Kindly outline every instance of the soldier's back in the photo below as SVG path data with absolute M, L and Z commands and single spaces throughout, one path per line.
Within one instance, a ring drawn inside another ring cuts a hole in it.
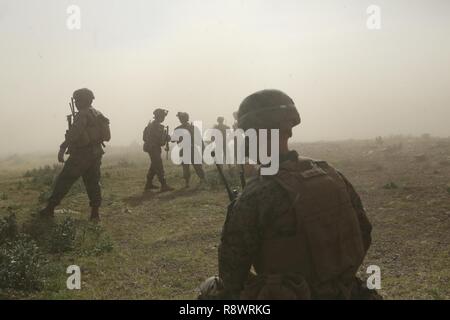
M 224 235 L 223 257 L 229 253 L 239 261 L 239 256 L 232 253 L 238 251 L 232 247 L 244 240 L 239 233 L 245 234 L 245 248 L 242 252 L 253 253 L 252 263 L 258 275 L 278 274 L 282 277 L 291 274 L 299 274 L 303 286 L 306 282 L 313 293 L 304 294 L 323 298 L 349 297 L 356 273 L 365 254 L 358 218 L 345 182 L 337 171 L 325 162 L 304 158 L 298 158 L 294 152 L 290 159 L 281 163 L 279 173 L 274 176 L 259 176 L 252 179 L 232 208 L 223 231 Z M 338 279 L 343 280 L 342 286 L 346 291 L 329 284 Z M 243 291 L 250 298 L 256 294 Z M 248 257 L 242 255 L 243 265 Z M 227 267 L 223 269 L 226 278 Z M 235 236 L 239 240 L 232 240 Z

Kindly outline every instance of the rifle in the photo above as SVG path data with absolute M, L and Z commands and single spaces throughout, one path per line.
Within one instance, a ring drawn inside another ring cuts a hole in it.
M 217 169 L 228 194 L 230 201 L 233 202 L 237 197 L 239 193 L 237 189 L 231 190 L 231 189 L 229 185 L 223 172 L 222 165 L 215 163 Z M 244 164 L 240 165 L 240 179 L 242 191 L 245 188 L 246 184 L 244 168 Z M 215 152 L 213 151 L 211 156 L 215 157 Z
M 75 109 L 75 104 L 74 99 L 72 96 L 71 101 L 69 104 L 69 107 L 71 111 L 71 114 L 66 116 L 67 121 L 68 125 L 68 129 L 66 131 L 66 135 L 68 132 L 72 127 L 74 119 L 76 114 Z M 69 154 L 69 149 L 67 149 L 66 154 Z
M 166 160 L 169 160 L 169 151 L 170 149 L 169 144 L 169 140 L 171 139 L 167 139 L 167 138 L 169 135 L 169 126 L 166 126 L 166 141 L 165 147 L 166 155 Z
M 73 120 L 75 117 L 76 113 L 75 112 L 75 108 L 74 99 L 72 96 L 71 101 L 69 104 L 69 107 L 71 111 L 71 114 L 67 116 L 68 128 L 70 130 L 72 126 L 73 122 Z
M 229 200 L 232 202 L 236 199 L 238 195 L 238 191 L 236 190 L 231 190 L 227 180 L 226 179 L 222 169 L 222 166 L 216 163 L 216 167 L 218 171 L 222 181 L 225 187 L 228 194 Z

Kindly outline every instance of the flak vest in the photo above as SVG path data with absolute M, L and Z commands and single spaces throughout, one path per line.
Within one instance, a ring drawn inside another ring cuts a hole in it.
M 288 192 L 291 203 L 291 209 L 296 219 L 295 235 L 281 236 L 277 234 L 283 224 L 282 217 L 271 224 L 265 232 L 260 253 L 253 265 L 258 275 L 287 275 L 301 278 L 300 290 L 304 293 L 304 298 L 349 298 L 357 271 L 363 261 L 365 254 L 361 232 L 356 212 L 352 205 L 345 183 L 337 171 L 325 162 L 300 157 L 297 162 L 291 160 L 281 163 L 278 174 L 272 177 L 280 186 Z

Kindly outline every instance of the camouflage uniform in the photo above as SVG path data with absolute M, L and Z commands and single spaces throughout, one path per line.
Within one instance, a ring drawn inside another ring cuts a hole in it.
M 221 243 L 219 247 L 219 274 L 228 297 L 247 299 L 340 299 L 361 298 L 368 292 L 361 289 L 361 283 L 356 274 L 371 243 L 371 225 L 367 217 L 359 196 L 346 178 L 325 162 L 302 158 L 293 150 L 280 156 L 280 170 L 276 176 L 258 176 L 251 179 L 239 197 L 230 205 L 222 233 Z M 264 128 L 275 128 L 282 123 L 289 123 L 290 128 L 300 123 L 300 117 L 291 99 L 283 93 L 275 90 L 265 90 L 250 96 L 241 104 L 239 126 L 245 130 L 253 126 L 257 129 Z
M 53 215 L 53 209 L 60 204 L 62 200 L 67 194 L 74 183 L 81 177 L 82 177 L 89 199 L 91 208 L 93 209 L 91 218 L 99 219 L 98 209 L 101 205 L 102 199 L 100 182 L 101 172 L 100 170 L 102 157 L 104 153 L 102 146 L 101 134 L 97 125 L 97 119 L 101 118 L 106 120 L 109 126 L 109 120 L 102 115 L 100 112 L 91 106 L 79 110 L 75 117 L 72 125 L 66 133 L 65 140 L 60 147 L 60 161 L 63 161 L 63 154 L 66 150 L 70 155 L 63 168 L 56 180 L 53 192 L 48 201 L 47 208 L 40 212 L 44 215 Z M 87 89 L 80 89 L 73 94 L 88 94 L 93 96 L 92 92 Z
M 184 129 L 190 132 L 191 138 L 191 163 L 197 175 L 201 181 L 205 181 L 205 175 L 202 164 L 194 164 L 195 154 L 199 152 L 195 145 L 194 137 L 194 133 L 196 129 L 193 125 L 188 122 L 186 122 L 175 128 L 177 129 Z M 185 180 L 188 187 L 191 175 L 190 170 L 190 164 L 182 163 L 183 173 L 183 177 Z M 181 136 L 177 142 L 181 144 L 182 138 Z M 184 156 L 182 150 L 180 152 L 180 156 Z M 203 150 L 203 144 L 202 147 Z
M 292 234 L 296 232 L 296 217 L 293 212 L 292 201 L 287 191 L 271 177 L 260 176 L 249 181 L 247 186 L 230 211 L 223 229 L 222 239 L 219 254 L 219 269 L 220 277 L 226 285 L 227 290 L 238 297 L 249 277 L 250 268 L 255 262 L 268 227 L 279 222 L 279 232 L 285 234 Z M 353 206 L 356 212 L 360 227 L 365 251 L 369 248 L 371 241 L 371 225 L 368 220 L 360 198 L 350 183 L 344 176 L 340 175 L 346 186 Z M 294 151 L 285 156 L 280 162 L 289 161 L 297 161 L 298 154 Z M 324 166 L 329 166 L 324 162 L 318 162 Z
M 143 137 L 144 143 L 144 151 L 148 153 L 151 161 L 151 164 L 147 174 L 147 182 L 146 189 L 152 188 L 153 184 L 153 180 L 156 175 L 162 187 L 167 186 L 163 164 L 161 155 L 162 151 L 161 149 L 169 140 L 170 142 L 170 137 L 166 131 L 164 125 L 162 125 L 160 121 L 155 120 L 150 122 L 144 131 Z

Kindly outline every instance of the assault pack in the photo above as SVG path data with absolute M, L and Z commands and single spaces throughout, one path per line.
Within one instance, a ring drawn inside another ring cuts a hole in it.
M 295 234 L 289 235 L 280 234 L 284 225 L 282 217 L 272 223 L 264 234 L 259 255 L 254 263 L 257 276 L 250 277 L 242 294 L 242 298 L 247 299 L 321 299 L 351 298 L 357 272 L 366 254 L 356 211 L 353 206 L 345 183 L 337 171 L 326 163 L 300 157 L 298 161 L 286 161 L 282 163 L 278 174 L 272 177 L 289 195 L 292 213 L 297 221 Z
M 90 108 L 89 111 L 87 131 L 89 138 L 91 144 L 102 144 L 105 142 L 109 142 L 111 138 L 110 123 L 109 119 L 105 117 L 102 113 L 97 110 L 93 108 Z

